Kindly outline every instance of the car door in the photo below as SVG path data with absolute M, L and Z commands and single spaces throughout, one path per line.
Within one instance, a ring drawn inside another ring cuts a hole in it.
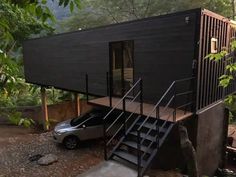
M 82 125 L 81 126 L 81 130 L 79 132 L 79 136 L 80 140 L 84 140 L 93 139 L 99 138 L 103 136 L 103 130 L 102 121 L 102 117 L 99 115 L 92 115 L 91 118 L 87 119 L 89 120 L 87 121 Z

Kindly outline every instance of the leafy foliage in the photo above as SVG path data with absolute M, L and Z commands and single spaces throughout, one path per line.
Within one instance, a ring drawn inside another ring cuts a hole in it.
M 228 87 L 229 85 L 232 81 L 233 80 L 234 80 L 233 76 L 232 75 L 228 75 L 227 74 L 220 76 L 219 79 L 220 80 L 219 85 L 224 88 Z
M 24 94 L 28 94 L 24 91 L 30 89 L 28 84 L 25 84 L 24 80 L 22 62 L 22 44 L 23 40 L 30 38 L 34 36 L 42 36 L 47 35 L 52 33 L 54 29 L 50 26 L 55 20 L 53 15 L 47 6 L 47 0 L 23 0 L 19 1 L 15 0 L 2 0 L 0 4 L 0 99 L 2 102 L 5 98 L 7 101 L 9 97 L 14 97 L 21 96 L 24 92 Z M 80 5 L 80 0 L 60 0 L 59 5 L 66 7 L 69 3 L 79 7 Z
M 24 126 L 26 128 L 28 128 L 35 124 L 35 121 L 29 118 L 22 117 L 22 113 L 20 112 L 13 112 L 9 114 L 9 112 L 7 115 L 9 122 L 15 125 Z
M 209 9 L 228 17 L 232 16 L 231 4 L 231 0 L 170 0 L 166 1 L 160 0 L 82 0 L 81 3 L 81 10 L 75 13 L 68 19 L 62 22 L 61 25 L 63 31 L 71 31 L 75 30 L 88 28 L 115 23 L 143 18 L 153 16 L 165 14 L 178 11 L 201 7 Z
M 236 56 L 231 56 L 236 50 L 236 40 L 233 40 L 230 45 L 230 50 L 228 51 L 232 51 L 232 53 L 228 53 L 226 49 L 223 50 L 218 53 L 214 54 L 210 54 L 205 57 L 205 58 L 213 61 L 218 62 L 221 60 L 226 59 L 226 61 L 225 61 L 227 64 L 225 68 L 225 74 L 219 77 L 219 86 L 225 88 L 229 87 L 231 83 L 235 81 L 236 69 L 236 63 L 234 59 L 232 58 Z M 236 96 L 235 94 L 231 94 L 231 95 L 226 96 L 225 101 L 226 106 L 230 109 L 229 110 L 233 112 L 236 112 Z M 230 112 L 231 118 L 230 120 L 232 120 L 232 115 L 234 115 Z
M 211 53 L 206 56 L 205 59 L 213 60 L 214 61 L 218 62 L 219 61 L 229 53 L 225 50 L 223 50 L 219 52 L 215 54 L 216 53 Z
M 53 14 L 47 6 L 47 0 L 1 0 L 0 7 L 0 107 L 10 107 L 30 105 L 35 105 L 40 103 L 40 95 L 36 88 L 34 91 L 34 86 L 25 83 L 22 62 L 23 64 L 22 55 L 22 42 L 28 38 L 48 35 L 54 32 L 52 25 L 55 21 Z M 8 118 L 12 123 L 29 127 L 33 122 L 31 119 L 23 118 L 19 112 L 15 111 L 13 112 L 7 113 Z M 72 11 L 80 6 L 80 0 L 59 0 L 59 5 L 66 7 L 69 3 Z M 58 92 L 57 99 L 54 94 L 50 97 L 49 102 L 56 102 L 65 92 Z M 52 91 L 49 90 L 49 95 L 52 95 Z M 7 114 L 2 111 L 1 111 L 0 114 Z

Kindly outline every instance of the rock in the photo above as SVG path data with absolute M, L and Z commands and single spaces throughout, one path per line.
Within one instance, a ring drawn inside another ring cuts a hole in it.
M 48 165 L 49 165 L 53 163 L 58 161 L 58 157 L 56 155 L 52 154 L 48 154 L 42 157 L 37 161 L 39 165 L 45 165 L 43 166 Z
M 222 169 L 218 168 L 216 174 L 216 176 L 220 176 L 231 177 L 236 177 L 236 173 L 234 171 L 227 169 Z
M 20 172 L 24 172 L 23 173 L 25 172 L 25 168 L 20 168 Z
M 29 158 L 28 160 L 31 162 L 36 161 L 37 161 L 44 156 L 40 154 L 36 154 L 38 155 L 34 155 L 30 157 Z

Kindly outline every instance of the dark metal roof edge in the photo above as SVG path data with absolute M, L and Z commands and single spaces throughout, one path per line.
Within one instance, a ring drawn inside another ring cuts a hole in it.
M 226 22 L 229 22 L 234 21 L 232 20 L 227 17 L 225 17 L 221 15 L 211 11 L 207 9 L 202 9 L 202 13 L 210 16 L 218 19 Z M 236 23 L 235 20 L 234 22 Z
M 154 19 L 164 18 L 173 16 L 178 15 L 186 14 L 191 13 L 198 13 L 202 11 L 202 8 L 197 8 L 193 9 L 182 11 L 166 14 L 155 16 L 139 19 L 135 20 L 127 21 L 119 23 L 115 23 L 107 25 L 95 27 L 93 28 L 89 28 L 82 30 L 73 31 L 69 32 L 55 34 L 48 36 L 38 37 L 24 40 L 23 44 L 25 42 L 39 39 L 48 38 L 64 35 L 66 35 L 76 33 L 80 33 L 88 31 L 93 31 L 100 29 L 104 29 L 108 27 L 118 26 L 121 25 L 134 23 L 138 22 L 142 22 Z

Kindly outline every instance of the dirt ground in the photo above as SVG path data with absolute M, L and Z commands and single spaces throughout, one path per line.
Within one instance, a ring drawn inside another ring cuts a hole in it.
M 70 151 L 65 149 L 61 146 L 55 144 L 52 140 L 52 133 L 40 133 L 33 130 L 18 127 L 14 126 L 4 125 L 0 125 L 0 177 L 74 177 L 84 172 L 103 161 L 103 148 L 101 140 L 96 140 L 85 142 L 76 150 Z M 43 155 L 52 153 L 58 156 L 58 162 L 48 166 L 40 166 L 35 162 L 31 162 L 27 159 L 34 155 L 41 154 Z M 150 177 L 154 177 L 158 176 L 163 177 L 179 177 L 182 176 L 178 173 L 173 171 L 168 172 L 157 170 L 153 170 L 149 172 Z
M 92 167 L 103 161 L 103 149 L 101 140 L 96 140 L 85 142 L 76 150 L 70 151 L 65 149 L 61 146 L 55 144 L 52 140 L 52 133 L 43 133 L 35 132 L 34 130 L 22 128 L 14 126 L 4 125 L 0 125 L 0 177 L 74 177 L 86 171 Z M 28 160 L 31 156 L 39 154 L 44 155 L 50 153 L 54 154 L 58 156 L 58 162 L 48 166 L 40 166 L 35 162 L 31 162 Z M 158 170 L 159 171 L 151 171 L 150 176 L 172 177 L 182 176 L 178 173 L 174 172 L 166 172 Z M 228 134 L 236 139 L 236 125 L 230 125 Z
M 55 144 L 52 140 L 52 133 L 46 133 L 38 134 L 31 130 L 23 129 L 13 126 L 0 126 L 0 177 L 73 177 L 87 170 L 93 166 L 99 163 L 103 160 L 103 152 L 101 140 L 98 140 L 90 142 L 84 142 L 82 146 L 76 150 L 70 151 L 65 149 L 61 146 Z M 31 162 L 27 159 L 34 155 L 39 154 L 44 155 L 50 153 L 54 154 L 58 156 L 58 162 L 48 166 L 40 166 L 35 162 Z
M 32 133 L 36 133 L 35 130 L 30 129 L 26 129 L 22 127 L 7 125 L 0 125 L 0 149 L 4 148 L 7 145 L 11 144 L 11 142 L 12 138 L 18 136 L 16 137 L 21 137 L 25 135 L 31 134 Z
M 231 124 L 233 125 L 229 125 L 228 134 L 229 137 L 233 137 L 234 138 L 233 145 L 231 146 L 236 147 L 236 124 Z M 235 163 L 233 164 L 228 163 L 226 164 L 227 168 L 229 168 L 230 170 L 234 170 L 232 171 L 236 172 L 236 168 Z

